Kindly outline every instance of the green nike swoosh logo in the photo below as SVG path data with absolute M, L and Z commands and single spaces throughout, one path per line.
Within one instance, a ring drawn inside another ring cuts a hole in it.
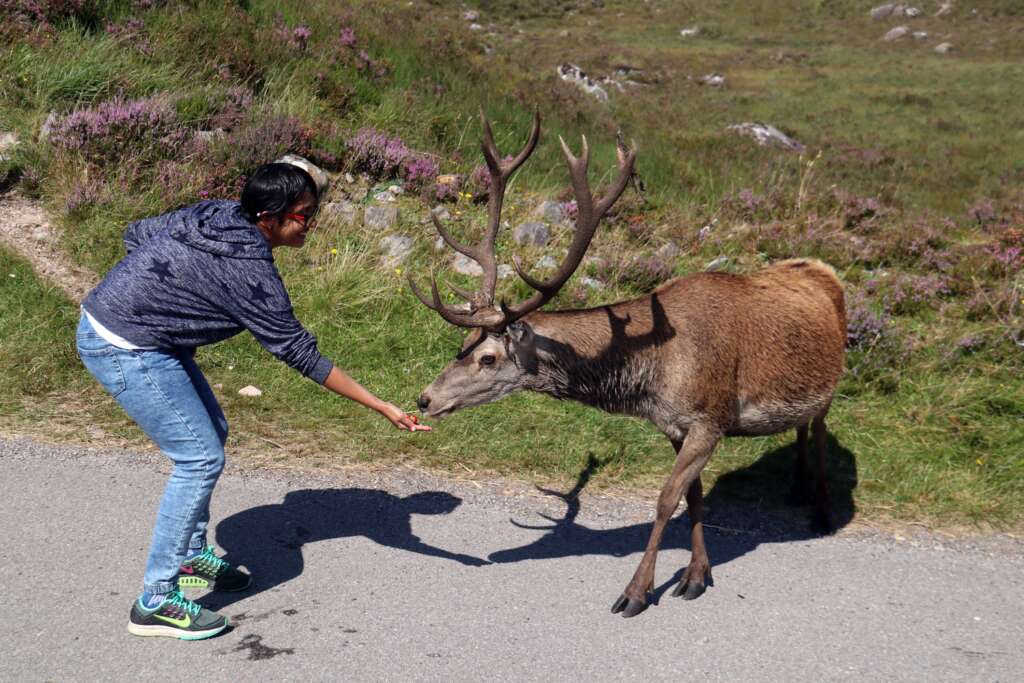
M 176 619 L 169 617 L 158 615 L 153 615 L 158 619 L 162 620 L 173 625 L 186 630 L 191 624 L 191 619 L 187 614 L 181 619 Z

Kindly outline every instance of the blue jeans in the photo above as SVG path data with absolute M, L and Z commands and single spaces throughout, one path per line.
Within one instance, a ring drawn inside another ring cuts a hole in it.
M 224 465 L 224 446 L 228 431 L 226 419 L 203 374 L 185 349 L 149 350 L 124 350 L 111 345 L 99 336 L 83 314 L 77 330 L 77 347 L 80 358 L 89 371 L 174 464 L 159 509 L 144 577 L 144 590 L 152 594 L 164 594 L 177 589 L 179 568 L 189 549 L 199 550 L 205 547 L 211 495 Z

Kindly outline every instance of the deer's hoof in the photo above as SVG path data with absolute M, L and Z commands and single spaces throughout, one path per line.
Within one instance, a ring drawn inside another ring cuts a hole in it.
M 613 614 L 621 612 L 623 617 L 627 618 L 635 616 L 641 613 L 647 608 L 647 604 L 646 600 L 638 600 L 634 598 L 630 598 L 623 594 L 616 601 L 613 605 L 611 611 Z
M 689 581 L 684 578 L 679 583 L 674 590 L 672 594 L 673 597 L 681 597 L 685 600 L 692 600 L 701 596 L 705 592 L 706 587 L 703 581 Z

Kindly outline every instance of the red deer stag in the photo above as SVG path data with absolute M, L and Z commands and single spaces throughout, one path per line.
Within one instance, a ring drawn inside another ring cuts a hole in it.
M 585 310 L 541 311 L 579 267 L 600 220 L 624 190 L 634 171 L 635 151 L 619 145 L 617 178 L 601 198 L 593 198 L 587 180 L 588 150 L 585 137 L 578 159 L 561 140 L 578 206 L 574 235 L 565 260 L 549 280 L 537 280 L 515 262 L 516 271 L 536 292 L 516 306 L 494 301 L 497 273 L 495 243 L 507 180 L 532 152 L 539 138 L 540 120 L 536 114 L 529 141 L 515 158 L 503 162 L 484 114 L 482 148 L 490 176 L 488 224 L 479 244 L 459 244 L 435 217 L 436 229 L 451 248 L 477 261 L 483 270 L 483 289 L 475 294 L 452 288 L 469 303 L 467 308 L 443 304 L 434 278 L 430 297 L 409 280 L 416 297 L 451 324 L 472 329 L 457 356 L 420 395 L 417 406 L 428 416 L 439 418 L 461 409 L 491 402 L 523 389 L 574 400 L 611 412 L 647 418 L 668 437 L 677 453 L 676 463 L 660 494 L 653 528 L 639 567 L 611 610 L 629 617 L 644 611 L 653 585 L 656 556 L 664 530 L 685 491 L 691 524 L 691 560 L 673 594 L 690 600 L 701 595 L 711 572 L 703 538 L 701 472 L 722 436 L 766 435 L 797 429 L 797 475 L 805 475 L 809 469 L 806 445 L 809 424 L 813 424 L 817 459 L 816 521 L 828 528 L 828 504 L 824 470 L 826 451 L 825 417 L 843 368 L 846 328 L 843 290 L 832 268 L 816 260 L 784 260 L 748 276 L 720 273 L 701 273 L 672 279 L 641 298 Z

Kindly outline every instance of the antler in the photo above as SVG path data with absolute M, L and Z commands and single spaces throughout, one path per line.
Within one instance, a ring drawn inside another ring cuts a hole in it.
M 537 292 L 524 302 L 510 307 L 503 300 L 498 308 L 493 304 L 497 278 L 495 242 L 498 231 L 505 189 L 509 178 L 533 152 L 539 138 L 540 128 L 540 112 L 535 112 L 533 128 L 527 144 L 514 159 L 501 163 L 488 119 L 481 110 L 481 118 L 484 134 L 481 146 L 491 179 L 488 203 L 488 226 L 480 242 L 471 246 L 461 244 L 450 235 L 435 215 L 431 217 L 443 240 L 456 251 L 476 261 L 483 270 L 483 289 L 474 294 L 452 286 L 454 292 L 469 302 L 468 312 L 447 306 L 441 300 L 436 280 L 433 275 L 431 297 L 424 296 L 410 275 L 409 283 L 416 297 L 448 322 L 457 326 L 500 331 L 516 320 L 541 307 L 551 300 L 579 267 L 601 219 L 620 196 L 634 175 L 636 149 L 628 149 L 619 135 L 617 147 L 618 176 L 602 197 L 595 201 L 590 189 L 587 175 L 589 148 L 584 135 L 580 158 L 575 157 L 563 140 L 559 138 L 567 162 L 578 207 L 575 230 L 566 258 L 551 278 L 541 281 L 525 273 L 518 259 L 514 259 L 514 266 L 520 277 Z
M 443 240 L 456 251 L 476 261 L 483 270 L 483 287 L 478 293 L 470 293 L 452 286 L 456 293 L 470 303 L 468 313 L 443 305 L 438 290 L 436 280 L 432 274 L 432 296 L 428 299 L 420 290 L 410 275 L 409 280 L 412 290 L 422 303 L 437 312 L 447 321 L 455 325 L 465 327 L 500 327 L 503 316 L 493 305 L 497 276 L 497 265 L 495 251 L 496 236 L 499 230 L 504 194 L 509 178 L 526 160 L 535 149 L 540 133 L 540 111 L 535 111 L 532 131 L 526 144 L 516 157 L 503 163 L 495 143 L 489 120 L 481 109 L 480 115 L 483 131 L 481 147 L 490 176 L 490 184 L 488 202 L 488 224 L 481 240 L 475 245 L 467 246 L 454 239 L 436 216 L 432 215 L 433 222 Z

